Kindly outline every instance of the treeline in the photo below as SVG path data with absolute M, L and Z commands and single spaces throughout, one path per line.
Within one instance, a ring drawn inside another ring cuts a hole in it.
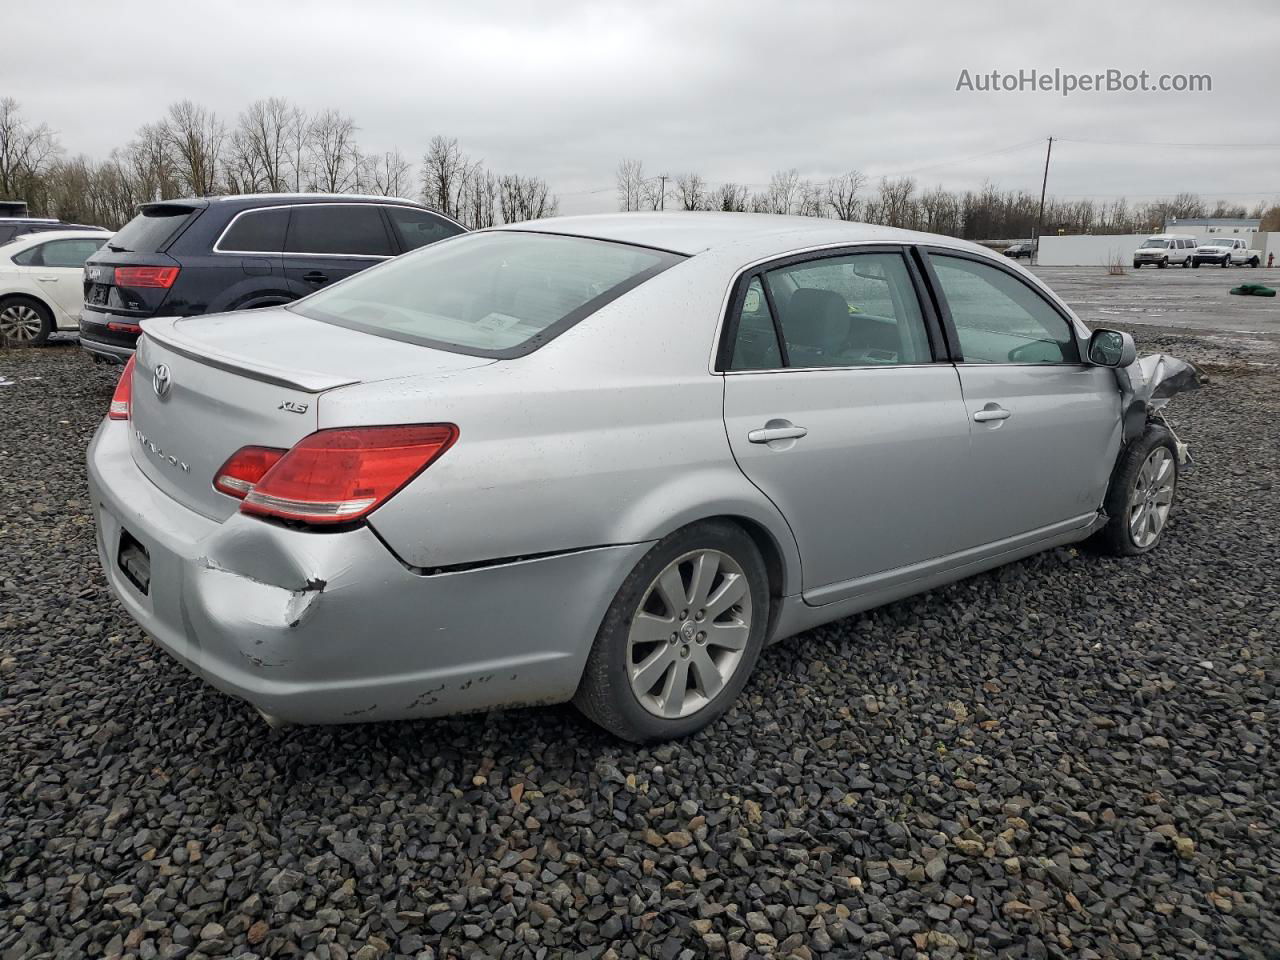
M 32 214 L 117 228 L 130 219 L 140 203 L 186 196 L 268 192 L 319 192 L 414 196 L 473 228 L 554 215 L 559 204 L 543 178 L 513 173 L 498 174 L 462 153 L 456 140 L 436 135 L 417 167 L 397 149 L 376 154 L 363 151 L 357 139 L 358 128 L 352 118 L 332 109 L 311 113 L 281 97 L 255 101 L 230 124 L 202 106 L 186 100 L 171 105 L 164 116 L 139 128 L 127 145 L 114 149 L 104 161 L 81 155 L 69 157 L 49 126 L 27 121 L 14 98 L 0 100 L 0 199 L 25 199 Z
M 775 172 L 766 187 L 754 192 L 744 185 L 730 182 L 712 186 L 700 175 L 692 172 L 671 177 L 647 175 L 642 160 L 623 159 L 616 170 L 616 187 L 620 211 L 669 209 L 756 212 L 833 218 L 872 223 L 955 236 L 976 241 L 1033 237 L 1039 214 L 1040 197 L 1024 191 L 1001 190 L 988 182 L 976 190 L 957 192 L 938 187 L 924 189 L 911 177 L 882 178 L 873 186 L 865 175 L 855 170 L 821 181 L 802 178 L 796 169 Z M 1250 216 L 1264 218 L 1263 229 L 1280 230 L 1280 205 L 1259 204 L 1252 209 L 1218 200 L 1212 207 L 1194 194 L 1182 193 L 1172 198 L 1130 206 L 1123 198 L 1105 203 L 1089 199 L 1045 201 L 1044 233 L 1140 233 L 1160 231 L 1170 218 Z

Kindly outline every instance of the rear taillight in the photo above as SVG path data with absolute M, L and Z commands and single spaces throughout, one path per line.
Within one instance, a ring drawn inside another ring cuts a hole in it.
M 138 324 L 123 322 L 108 322 L 107 327 L 109 331 L 120 333 L 141 334 L 142 330 L 141 326 Z
M 130 405 L 133 374 L 135 366 L 135 356 L 130 356 L 125 366 L 114 392 L 109 409 L 108 418 L 114 420 L 128 420 L 130 416 Z
M 275 463 L 246 493 L 240 508 L 242 512 L 314 524 L 346 523 L 362 518 L 387 500 L 447 450 L 458 437 L 458 428 L 450 423 L 320 430 L 303 439 Z
M 128 267 L 116 267 L 114 271 L 114 284 L 119 287 L 144 288 L 171 288 L 181 269 L 173 266 L 130 266 Z
M 213 485 L 218 491 L 241 500 L 288 451 L 282 449 L 257 446 L 246 446 L 230 457 L 216 473 Z

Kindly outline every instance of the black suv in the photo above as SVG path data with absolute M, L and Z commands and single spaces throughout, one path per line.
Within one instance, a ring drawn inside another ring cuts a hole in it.
M 293 300 L 401 253 L 465 232 L 459 223 L 410 201 L 391 198 L 319 194 L 260 194 L 163 201 L 141 205 L 140 213 L 84 264 L 84 304 L 80 326 L 81 346 L 94 357 L 122 362 L 134 352 L 143 319 L 154 316 L 184 316 L 277 305 Z
M 4 244 L 17 237 L 40 232 L 63 231 L 110 232 L 102 227 L 62 222 L 55 219 L 16 217 L 0 217 L 0 244 Z

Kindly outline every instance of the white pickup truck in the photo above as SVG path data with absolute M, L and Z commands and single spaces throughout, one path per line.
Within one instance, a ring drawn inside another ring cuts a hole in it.
M 1244 238 L 1224 238 L 1218 239 L 1209 239 L 1201 243 L 1193 253 L 1191 266 L 1197 268 L 1206 263 L 1226 267 L 1230 265 L 1258 267 L 1262 256 L 1259 251 L 1248 247 Z

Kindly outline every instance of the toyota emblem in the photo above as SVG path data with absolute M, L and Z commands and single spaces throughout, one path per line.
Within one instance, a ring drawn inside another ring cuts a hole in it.
M 167 365 L 163 363 L 156 364 L 153 374 L 152 383 L 154 391 L 158 398 L 163 399 L 167 396 L 170 390 L 172 381 L 171 372 Z

